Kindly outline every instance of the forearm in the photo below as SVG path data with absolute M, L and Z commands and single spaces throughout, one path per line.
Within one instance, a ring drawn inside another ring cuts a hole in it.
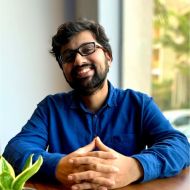
M 55 179 L 55 172 L 58 161 L 64 156 L 63 154 L 55 153 L 49 153 L 34 144 L 23 142 L 25 141 L 13 141 L 9 143 L 5 149 L 3 156 L 8 160 L 10 164 L 14 167 L 16 174 L 19 174 L 22 170 L 25 163 L 28 157 L 32 154 L 34 154 L 33 159 L 33 161 L 37 160 L 40 154 L 43 158 L 43 163 L 40 169 L 37 174 L 37 176 L 40 176 L 40 178 L 49 179 Z
M 59 161 L 64 155 L 62 154 L 56 153 L 52 153 L 44 152 L 41 154 L 43 158 L 43 163 L 39 171 L 38 172 L 37 176 L 41 176 L 39 177 L 42 178 L 46 180 L 57 180 L 56 177 L 56 168 Z
M 133 158 L 136 158 L 141 164 L 144 172 L 144 176 L 142 180 L 143 182 L 151 180 L 158 178 L 170 177 L 175 175 L 179 173 L 182 169 L 190 165 L 190 146 L 189 144 L 183 136 L 180 137 L 170 138 L 156 144 L 149 148 L 143 151 L 139 154 L 134 155 Z

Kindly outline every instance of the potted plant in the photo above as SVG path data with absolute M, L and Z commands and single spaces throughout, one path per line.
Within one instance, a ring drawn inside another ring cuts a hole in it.
M 28 158 L 22 171 L 19 175 L 15 176 L 15 173 L 13 168 L 3 156 L 0 156 L 0 190 L 22 190 L 26 181 L 36 173 L 40 168 L 43 162 L 43 160 L 42 156 L 39 156 L 35 163 L 32 163 L 33 154 L 31 154 Z

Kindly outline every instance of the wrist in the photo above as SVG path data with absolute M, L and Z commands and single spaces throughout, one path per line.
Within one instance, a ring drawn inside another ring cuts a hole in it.
M 131 169 L 130 168 L 131 174 L 131 181 L 132 179 L 131 183 L 134 182 L 138 181 L 142 179 L 144 175 L 144 171 L 142 166 L 140 162 L 136 159 L 135 158 L 131 158 L 131 165 L 130 163 Z

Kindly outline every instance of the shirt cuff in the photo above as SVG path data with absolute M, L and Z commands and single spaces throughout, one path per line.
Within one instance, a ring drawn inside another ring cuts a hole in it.
M 144 176 L 142 177 L 140 182 L 144 182 L 149 181 L 155 179 L 159 177 L 160 169 L 160 167 L 159 162 L 157 158 L 154 154 L 150 154 L 146 153 L 147 154 L 138 154 L 131 156 L 136 159 L 140 162 L 140 163 L 144 171 Z
M 46 152 L 42 154 L 43 159 L 43 163 L 40 169 L 37 174 L 37 176 L 41 176 L 39 177 L 44 179 L 41 180 L 53 179 L 56 180 L 56 178 L 55 174 L 57 165 L 60 159 L 64 156 L 65 156 L 64 154 L 56 153 L 50 153 Z

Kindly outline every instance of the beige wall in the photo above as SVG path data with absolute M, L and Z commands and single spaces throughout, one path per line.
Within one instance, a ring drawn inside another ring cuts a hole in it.
M 48 52 L 51 46 L 51 36 L 55 33 L 57 26 L 63 22 L 63 0 L 58 0 L 54 1 L 50 0 L 13 0 L 15 1 L 7 0 L 0 0 L 0 21 L 1 25 L 0 36 L 1 49 L 0 52 L 0 151 L 1 153 L 5 145 L 12 136 L 16 134 L 30 117 L 38 102 L 42 100 L 48 94 L 59 92 L 63 90 L 67 90 L 67 86 L 61 71 L 54 59 Z

